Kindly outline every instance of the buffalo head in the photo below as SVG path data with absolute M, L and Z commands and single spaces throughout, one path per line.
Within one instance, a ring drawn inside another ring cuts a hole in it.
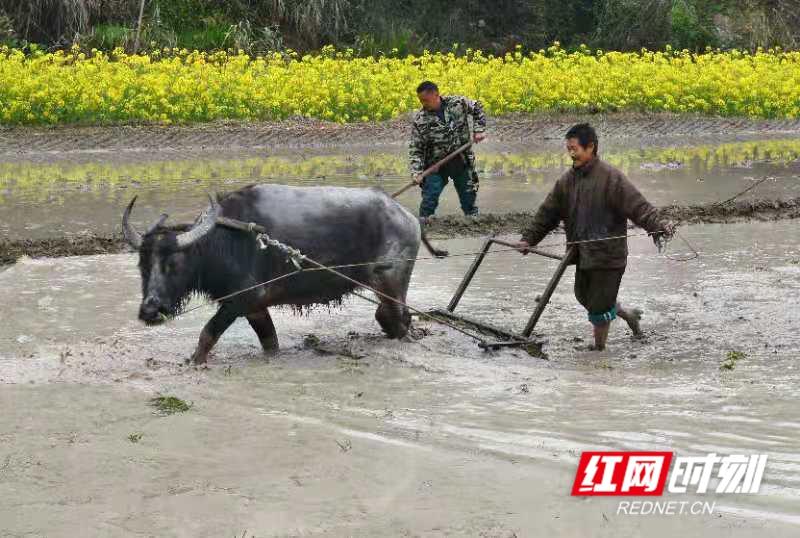
M 196 264 L 192 261 L 191 247 L 202 241 L 213 229 L 219 212 L 219 206 L 214 198 L 210 196 L 211 204 L 210 210 L 200 217 L 194 225 L 167 227 L 163 226 L 168 217 L 165 213 L 143 234 L 136 231 L 128 220 L 137 197 L 134 197 L 124 212 L 122 222 L 124 238 L 131 246 L 139 252 L 139 267 L 142 280 L 142 299 L 138 318 L 148 324 L 158 324 L 175 315 L 180 311 L 190 291 L 190 286 L 196 271 Z

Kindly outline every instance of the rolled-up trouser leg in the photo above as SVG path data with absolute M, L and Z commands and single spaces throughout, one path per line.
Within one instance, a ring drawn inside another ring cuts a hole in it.
M 606 325 L 617 318 L 616 300 L 624 269 L 581 270 L 577 267 L 575 278 L 575 296 L 587 311 L 589 321 L 596 326 Z

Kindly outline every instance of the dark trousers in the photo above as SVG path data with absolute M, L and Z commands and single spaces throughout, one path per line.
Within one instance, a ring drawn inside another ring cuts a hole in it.
M 577 299 L 587 310 L 589 321 L 594 325 L 603 325 L 614 320 L 617 314 L 616 308 L 618 292 L 625 269 L 582 270 L 577 266 L 575 276 L 574 292 Z
M 440 196 L 448 182 L 448 179 L 452 179 L 459 197 L 461 208 L 465 215 L 474 215 L 478 213 L 478 209 L 476 205 L 477 192 L 474 184 L 471 180 L 471 169 L 457 159 L 455 163 L 449 163 L 437 172 L 426 177 L 422 185 L 422 201 L 420 205 L 419 216 L 426 217 L 433 216 L 438 206 Z

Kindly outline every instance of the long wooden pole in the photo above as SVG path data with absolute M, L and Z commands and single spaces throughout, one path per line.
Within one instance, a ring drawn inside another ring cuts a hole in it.
M 423 178 L 438 170 L 439 169 L 458 155 L 472 146 L 472 142 L 468 142 L 446 156 L 444 158 L 425 169 L 419 176 Z M 409 189 L 417 185 L 414 180 L 391 195 L 394 199 L 395 198 Z

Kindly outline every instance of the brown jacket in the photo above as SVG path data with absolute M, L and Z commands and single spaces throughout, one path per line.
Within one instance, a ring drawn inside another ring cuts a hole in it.
M 649 232 L 653 233 L 663 229 L 663 224 L 657 211 L 620 171 L 596 157 L 581 168 L 572 168 L 561 177 L 538 210 L 533 221 L 522 233 L 522 238 L 532 246 L 537 244 L 563 220 L 568 242 L 607 238 L 627 235 L 627 219 Z M 628 251 L 626 238 L 577 244 L 579 257 L 576 261 L 580 269 L 620 269 L 626 266 Z

